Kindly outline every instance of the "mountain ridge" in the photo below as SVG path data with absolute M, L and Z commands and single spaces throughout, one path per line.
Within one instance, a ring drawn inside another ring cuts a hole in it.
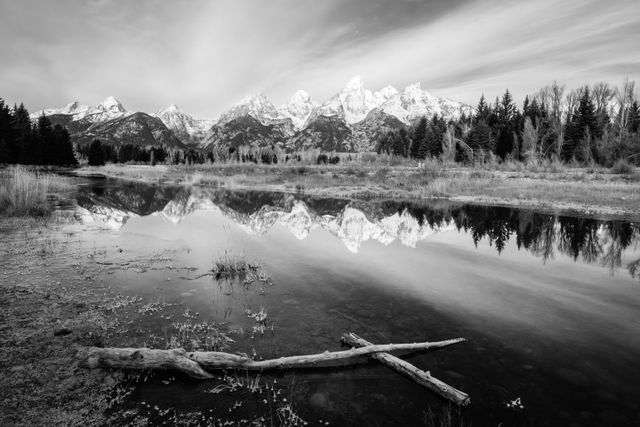
M 197 119 L 186 113 L 174 103 L 151 114 L 129 111 L 114 97 L 110 96 L 93 108 L 75 101 L 61 108 L 41 110 L 30 115 L 33 121 L 43 114 L 52 118 L 52 122 L 68 127 L 74 142 L 83 143 L 89 138 L 98 135 L 107 143 L 121 144 L 128 139 L 136 144 L 153 145 L 189 146 L 206 149 L 228 146 L 279 147 L 288 151 L 315 148 L 330 151 L 371 151 L 375 146 L 375 139 L 388 130 L 408 127 L 421 116 L 431 117 L 437 114 L 447 120 L 459 118 L 473 113 L 473 108 L 463 103 L 436 96 L 422 89 L 420 82 L 409 85 L 400 91 L 390 85 L 374 92 L 365 88 L 362 76 L 356 76 L 349 80 L 343 89 L 322 103 L 316 103 L 306 91 L 298 89 L 285 105 L 276 107 L 262 92 L 245 96 L 237 104 L 226 110 L 216 119 Z M 106 125 L 112 121 L 125 119 L 137 115 L 125 128 L 132 132 L 128 136 L 122 127 Z M 109 134 L 107 129 L 120 128 L 120 134 Z M 154 132 L 143 131 L 147 137 L 141 137 L 142 128 L 155 128 Z M 151 118 L 157 118 L 161 124 L 151 122 Z M 175 139 L 166 136 L 165 128 Z M 165 135 L 162 139 L 155 135 Z

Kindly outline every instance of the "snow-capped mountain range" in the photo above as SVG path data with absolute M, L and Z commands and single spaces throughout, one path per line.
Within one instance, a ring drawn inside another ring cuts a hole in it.
M 297 130 L 303 129 L 312 118 L 319 116 L 331 117 L 336 116 L 342 118 L 348 125 L 353 125 L 364 120 L 370 112 L 376 109 L 395 117 L 405 124 L 409 124 L 414 120 L 423 116 L 432 117 L 435 113 L 447 119 L 457 119 L 463 114 L 471 114 L 473 109 L 468 105 L 445 98 L 438 97 L 422 89 L 419 82 L 408 86 L 401 92 L 390 85 L 376 92 L 365 89 L 362 78 L 358 75 L 349 81 L 343 90 L 322 104 L 315 103 L 306 91 L 301 90 L 296 92 L 287 104 L 277 108 L 262 94 L 246 96 L 236 105 L 222 114 L 218 123 L 225 123 L 242 115 L 250 115 L 265 125 L 269 125 L 290 119 Z
M 103 122 L 127 116 L 134 113 L 126 111 L 120 102 L 114 96 L 108 96 L 105 100 L 93 107 L 81 104 L 76 101 L 69 104 L 64 107 L 56 109 L 49 109 L 41 110 L 31 114 L 31 118 L 35 120 L 43 114 L 47 116 L 60 115 L 71 116 L 74 121 L 84 120 L 92 123 Z
M 407 126 L 420 117 L 438 115 L 446 119 L 457 119 L 463 114 L 470 115 L 473 111 L 472 107 L 449 99 L 438 97 L 422 89 L 419 83 L 408 86 L 401 91 L 389 86 L 375 92 L 365 88 L 361 76 L 356 76 L 349 81 L 344 89 L 323 103 L 316 103 L 308 93 L 302 90 L 297 91 L 286 104 L 276 107 L 263 93 L 246 96 L 234 106 L 222 113 L 218 119 L 196 119 L 173 104 L 150 115 L 138 112 L 136 118 L 137 124 L 123 128 L 138 129 L 140 120 L 148 122 L 155 117 L 184 144 L 208 148 L 218 146 L 248 144 L 254 146 L 278 145 L 282 148 L 291 150 L 314 146 L 326 150 L 356 151 L 360 149 L 370 149 L 371 145 L 352 139 L 373 138 L 372 132 L 381 122 L 388 126 Z M 92 131 L 91 136 L 98 135 L 110 143 L 109 133 L 99 130 L 114 128 L 103 124 L 119 119 L 126 119 L 136 113 L 126 110 L 116 98 L 111 96 L 93 107 L 74 102 L 61 108 L 40 110 L 32 114 L 31 118 L 35 120 L 43 114 L 51 117 L 55 124 L 61 124 L 67 127 L 75 140 L 87 141 L 86 132 Z M 147 144 L 162 144 L 150 137 L 142 138 L 137 134 L 132 140 L 143 141 Z M 126 135 L 119 135 L 116 144 L 126 140 Z

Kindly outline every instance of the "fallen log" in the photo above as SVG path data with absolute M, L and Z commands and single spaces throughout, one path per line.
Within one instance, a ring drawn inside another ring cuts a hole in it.
M 282 369 L 320 367 L 322 363 L 333 362 L 339 360 L 346 360 L 369 355 L 376 352 L 403 351 L 417 351 L 443 347 L 464 341 L 463 337 L 444 341 L 404 344 L 397 344 L 375 345 L 347 350 L 306 355 L 282 357 L 275 359 L 257 361 L 250 358 L 229 353 L 221 352 L 187 352 L 182 349 L 161 350 L 142 348 L 110 348 L 84 347 L 79 350 L 76 356 L 79 362 L 79 366 L 91 368 L 157 369 L 162 370 L 175 370 L 180 371 L 195 378 L 205 379 L 213 377 L 202 368 L 213 369 L 238 369 L 258 371 L 273 369 Z
M 115 368 L 138 369 L 177 370 L 197 379 L 208 379 L 215 378 L 211 374 L 203 370 L 201 366 L 196 362 L 185 356 L 187 352 L 183 349 L 158 350 L 143 348 L 112 348 L 82 347 L 77 351 L 76 358 L 79 362 L 79 366 L 90 368 Z
M 419 384 L 437 393 L 443 397 L 461 406 L 465 406 L 470 403 L 470 399 L 469 395 L 441 381 L 434 377 L 427 371 L 423 371 L 411 364 L 397 357 L 385 352 L 376 352 L 369 354 L 369 357 L 378 361 L 398 372 L 410 378 Z M 343 343 L 360 349 L 364 348 L 377 347 L 374 344 L 364 339 L 353 333 L 348 333 L 343 335 L 341 339 Z

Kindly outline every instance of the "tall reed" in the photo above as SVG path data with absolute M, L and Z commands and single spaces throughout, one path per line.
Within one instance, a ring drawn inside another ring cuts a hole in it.
M 0 171 L 0 214 L 8 216 L 47 216 L 51 211 L 51 207 L 48 202 L 47 195 L 56 190 L 67 190 L 71 187 L 68 181 L 64 178 L 51 174 L 32 171 L 22 166 L 16 166 Z

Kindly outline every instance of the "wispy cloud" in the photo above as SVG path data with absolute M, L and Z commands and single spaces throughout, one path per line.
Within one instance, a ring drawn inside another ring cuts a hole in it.
M 577 0 L 524 2 L 507 0 L 439 1 L 344 0 L 190 1 L 59 0 L 54 2 L 0 0 L 0 95 L 12 101 L 24 100 L 32 109 L 62 104 L 73 100 L 94 103 L 113 93 L 129 108 L 151 111 L 174 101 L 193 114 L 211 117 L 250 92 L 264 92 L 279 104 L 300 88 L 306 89 L 316 98 L 322 101 L 341 88 L 350 77 L 359 73 L 373 89 L 389 84 L 401 86 L 417 81 L 437 93 L 475 104 L 481 92 L 493 97 L 508 88 L 520 96 L 556 80 L 572 86 L 603 80 L 617 84 L 623 77 L 640 78 L 640 3 L 635 0 Z

